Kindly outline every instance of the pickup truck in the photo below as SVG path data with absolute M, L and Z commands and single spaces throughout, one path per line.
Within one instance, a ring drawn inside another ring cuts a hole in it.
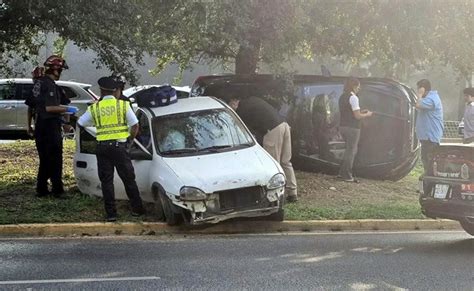
M 432 161 L 429 173 L 422 180 L 422 189 L 419 200 L 424 214 L 431 218 L 445 218 L 459 221 L 464 230 L 469 234 L 474 236 L 474 144 L 446 143 L 439 146 L 435 152 Z

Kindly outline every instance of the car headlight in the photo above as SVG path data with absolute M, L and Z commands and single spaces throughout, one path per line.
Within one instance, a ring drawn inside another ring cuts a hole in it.
M 271 178 L 267 184 L 267 188 L 270 189 L 276 189 L 285 186 L 286 182 L 285 177 L 282 173 L 278 173 Z
M 203 191 L 197 188 L 191 187 L 187 187 L 185 186 L 181 188 L 180 192 L 180 196 L 181 200 L 194 201 L 206 200 L 207 196 Z

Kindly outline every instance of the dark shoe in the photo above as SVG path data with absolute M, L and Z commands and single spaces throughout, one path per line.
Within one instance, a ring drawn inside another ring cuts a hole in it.
M 142 208 L 142 209 L 133 210 L 131 211 L 131 215 L 134 217 L 139 217 L 145 214 L 146 214 L 146 213 L 145 209 Z
M 115 222 L 117 221 L 117 217 L 113 215 L 109 216 L 107 216 L 106 219 L 107 222 Z
M 289 195 L 286 199 L 286 202 L 291 203 L 297 202 L 298 201 L 298 197 L 294 195 L 290 196 Z

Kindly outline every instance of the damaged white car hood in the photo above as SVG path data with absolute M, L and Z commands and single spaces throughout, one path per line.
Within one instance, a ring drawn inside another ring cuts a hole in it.
M 216 153 L 187 157 L 181 157 L 163 158 L 163 160 L 174 172 L 182 182 L 184 186 L 195 187 L 200 189 L 206 193 L 210 193 L 224 189 L 232 189 L 255 186 L 265 186 L 274 175 L 282 172 L 281 168 L 271 156 L 263 150 L 260 146 L 257 145 L 250 148 L 226 152 Z

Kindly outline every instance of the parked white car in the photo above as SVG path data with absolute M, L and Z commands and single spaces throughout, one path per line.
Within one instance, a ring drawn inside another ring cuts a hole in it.
M 13 132 L 27 132 L 27 113 L 28 107 L 24 104 L 25 100 L 32 95 L 33 83 L 32 79 L 20 78 L 14 79 L 0 79 L 0 132 L 4 131 Z M 80 111 L 78 114 L 84 113 L 87 109 L 88 103 L 95 102 L 98 98 L 90 89 L 91 85 L 82 83 L 66 81 L 57 81 L 56 84 L 60 86 L 64 91 L 66 95 L 71 101 L 71 105 L 78 107 Z M 76 119 L 74 116 L 71 121 L 74 126 Z
M 143 200 L 155 203 L 159 212 L 164 214 L 167 223 L 171 225 L 177 224 L 183 219 L 188 224 L 214 223 L 231 218 L 242 217 L 268 216 L 273 220 L 283 220 L 283 209 L 285 177 L 279 164 L 259 145 L 233 110 L 217 99 L 209 97 L 184 98 L 172 105 L 154 108 L 137 108 L 136 114 L 139 120 L 139 133 L 130 150 L 135 170 L 137 183 Z M 91 195 L 102 196 L 101 185 L 98 177 L 95 153 L 95 128 L 82 129 L 78 136 L 74 164 L 74 170 L 77 184 L 81 192 Z M 115 174 L 115 191 L 117 199 L 127 199 L 123 185 Z

